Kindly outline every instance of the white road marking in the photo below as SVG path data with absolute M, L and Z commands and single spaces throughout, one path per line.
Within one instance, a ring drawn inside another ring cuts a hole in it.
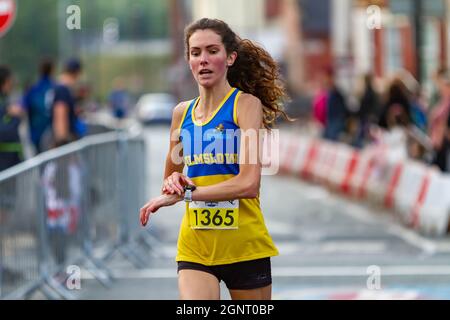
M 272 275 L 276 277 L 336 277 L 343 276 L 341 277 L 361 276 L 368 277 L 367 268 L 369 266 L 315 266 L 313 267 L 276 267 L 272 269 Z M 406 276 L 419 275 L 423 276 L 446 275 L 450 275 L 450 266 L 445 266 L 425 265 L 421 266 L 413 265 L 398 265 L 394 266 L 380 266 L 381 272 L 381 276 Z
M 438 251 L 443 251 L 441 250 L 445 248 L 438 248 L 437 243 L 421 236 L 414 231 L 406 228 L 400 225 L 393 224 L 388 227 L 387 231 L 392 234 L 399 237 L 408 243 L 422 250 L 426 253 L 430 254 L 434 254 Z
M 269 228 L 270 233 L 272 236 L 277 235 L 297 235 L 298 233 L 298 229 L 295 225 L 282 222 L 274 220 L 269 218 L 265 218 L 265 220 L 268 230 Z
M 273 297 L 274 300 L 300 300 L 309 299 L 320 300 L 324 299 L 343 300 L 412 300 L 421 299 L 422 297 L 421 293 L 416 290 L 407 290 L 391 289 L 371 290 L 363 289 L 356 287 L 350 287 L 348 288 L 322 288 L 320 289 L 274 290 Z
M 333 253 L 346 254 L 381 254 L 387 252 L 388 246 L 387 242 L 381 241 L 324 241 L 315 244 L 291 241 L 274 241 L 281 255 L 296 255 L 304 253 L 313 253 L 316 255 L 321 255 Z
M 374 216 L 373 212 L 370 212 L 370 209 L 354 204 L 349 204 L 348 210 L 340 211 L 343 213 L 356 219 L 363 222 L 372 224 L 378 222 L 384 225 L 387 232 L 401 239 L 411 245 L 423 251 L 428 254 L 434 254 L 440 252 L 450 252 L 450 239 L 445 238 L 434 241 L 422 236 L 415 231 L 407 228 L 397 222 L 393 221 L 392 217 L 380 216 Z
M 272 277 L 367 277 L 367 266 L 313 266 L 309 267 L 272 267 Z M 411 265 L 399 265 L 395 266 L 380 266 L 381 270 L 381 277 L 386 276 L 450 276 L 450 266 L 422 265 L 423 266 Z M 175 265 L 174 268 L 152 268 L 136 270 L 131 270 L 127 268 L 118 268 L 113 271 L 113 275 L 120 279 L 168 279 L 177 278 L 177 273 Z M 86 272 L 82 272 L 82 279 L 92 279 L 92 276 Z
M 351 241 L 333 241 L 329 242 L 326 242 L 320 245 L 320 253 L 350 253 L 357 254 L 355 253 L 368 254 L 377 254 L 381 253 L 386 252 L 387 246 L 386 242 L 382 241 L 357 241 L 359 242 Z

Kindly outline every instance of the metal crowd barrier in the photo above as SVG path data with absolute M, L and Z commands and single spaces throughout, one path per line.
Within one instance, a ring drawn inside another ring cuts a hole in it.
M 147 201 L 146 144 L 140 135 L 117 131 L 88 137 L 57 149 L 51 150 L 14 167 L 0 173 L 0 299 L 18 299 L 29 298 L 37 290 L 50 299 L 75 299 L 68 287 L 68 267 L 73 265 L 85 268 L 101 283 L 107 287 L 113 284 L 114 278 L 107 266 L 108 259 L 119 253 L 137 268 L 144 267 L 148 264 L 151 235 L 139 226 L 139 208 Z

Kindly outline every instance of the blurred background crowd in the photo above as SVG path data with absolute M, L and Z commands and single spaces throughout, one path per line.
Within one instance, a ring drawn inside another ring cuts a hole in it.
M 194 98 L 198 92 L 185 59 L 182 29 L 191 21 L 205 16 L 223 19 L 244 38 L 250 38 L 265 47 L 279 63 L 281 72 L 287 82 L 290 101 L 286 103 L 287 113 L 298 121 L 283 124 L 297 127 L 328 140 L 343 142 L 358 148 L 383 141 L 402 151 L 404 156 L 436 166 L 443 171 L 450 171 L 450 89 L 449 62 L 450 0 L 444 0 L 230 0 L 135 0 L 131 2 L 122 0 L 49 0 L 31 1 L 17 0 L 14 23 L 0 38 L 0 171 L 38 153 L 80 138 L 88 134 L 86 123 L 94 117 L 104 117 L 107 121 L 119 123 L 128 119 L 136 119 L 145 123 L 170 122 L 171 112 L 177 101 Z M 79 18 L 80 28 L 68 28 L 68 20 Z M 72 4 L 80 7 L 79 14 L 67 10 Z

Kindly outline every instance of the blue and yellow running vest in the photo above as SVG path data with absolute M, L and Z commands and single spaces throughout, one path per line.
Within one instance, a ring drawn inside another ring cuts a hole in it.
M 181 224 L 178 242 L 178 252 L 176 260 L 200 263 L 208 266 L 226 264 L 258 259 L 275 256 L 278 252 L 267 230 L 261 210 L 258 198 L 215 202 L 194 201 L 186 205 L 186 211 Z M 206 186 L 220 183 L 231 178 L 239 173 L 239 153 L 240 131 L 237 123 L 236 108 L 237 101 L 241 93 L 237 88 L 233 88 L 224 98 L 211 117 L 205 123 L 199 123 L 195 118 L 195 109 L 199 103 L 199 98 L 192 100 L 185 110 L 180 125 L 180 140 L 182 141 L 184 162 L 187 167 L 187 176 L 191 178 L 197 186 Z

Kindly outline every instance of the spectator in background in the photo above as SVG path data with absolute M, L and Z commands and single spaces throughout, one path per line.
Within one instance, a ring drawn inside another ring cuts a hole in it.
M 397 77 L 404 85 L 405 92 L 408 98 L 410 107 L 410 117 L 411 121 L 409 124 L 405 124 L 406 141 L 408 156 L 413 159 L 430 163 L 430 159 L 432 154 L 432 149 L 430 141 L 427 135 L 427 121 L 426 110 L 428 107 L 422 94 L 422 89 L 420 84 L 410 72 L 406 70 L 399 70 L 397 73 Z
M 11 105 L 9 98 L 13 88 L 13 83 L 12 72 L 8 67 L 0 65 L 0 171 L 5 170 L 19 163 L 22 159 L 22 146 L 20 142 L 19 132 L 20 118 L 22 111 L 20 107 Z M 14 215 L 14 211 L 16 203 L 16 179 L 9 179 L 2 182 L 2 187 L 0 190 L 0 226 L 6 225 L 9 218 Z M 1 275 L 0 287 L 3 285 L 17 286 L 23 279 L 23 275 L 17 271 L 3 265 L 0 258 L 0 277 Z M 4 244 L 0 242 L 0 247 Z
M 355 144 L 356 147 L 362 147 L 364 143 L 364 140 L 368 137 L 370 124 L 374 124 L 378 122 L 378 118 L 380 105 L 380 100 L 377 92 L 375 91 L 373 83 L 373 76 L 371 73 L 367 73 L 364 77 L 364 90 L 359 102 L 359 109 L 357 114 L 359 121 L 359 127 L 357 137 Z
M 429 135 L 435 152 L 435 156 L 433 162 L 436 165 L 443 171 L 447 170 L 447 161 L 449 145 L 448 132 L 449 128 L 448 125 L 448 121 L 450 114 L 450 77 L 444 77 L 441 82 L 439 95 L 440 99 L 436 106 L 433 107 L 430 114 L 429 129 Z
M 78 137 L 81 138 L 87 135 L 88 131 L 87 123 L 85 122 L 84 117 L 86 116 L 86 112 L 96 108 L 94 105 L 89 105 L 92 93 L 92 89 L 90 83 L 77 83 L 75 92 L 73 92 L 75 101 L 75 110 L 76 122 L 75 127 Z
M 78 90 L 76 96 L 76 106 L 77 104 L 76 112 L 78 119 L 82 119 L 86 113 L 94 113 L 98 111 L 100 107 L 98 103 L 95 99 L 93 95 L 93 91 L 92 84 L 87 82 L 85 82 L 78 86 Z
M 446 166 L 444 170 L 446 172 L 450 172 L 450 111 L 447 120 L 447 125 L 446 144 Z
M 124 118 L 127 116 L 130 106 L 130 97 L 128 92 L 125 87 L 123 80 L 120 78 L 115 78 L 113 85 L 113 89 L 109 96 L 109 104 L 114 115 L 119 120 Z
M 392 129 L 393 127 L 398 126 L 408 127 L 411 123 L 411 108 L 410 99 L 408 95 L 408 91 L 403 82 L 399 78 L 395 78 L 389 87 L 387 96 L 386 101 L 382 110 L 379 121 L 379 126 L 388 130 Z
M 441 86 L 445 84 L 446 80 L 445 79 L 447 76 L 447 69 L 444 67 L 440 67 L 432 74 L 431 78 L 433 85 L 432 91 L 429 103 L 430 109 L 437 105 L 441 98 L 440 94 L 441 90 Z
M 374 79 L 372 73 L 367 73 L 364 77 L 364 91 L 360 101 L 359 116 L 363 119 L 370 123 L 377 123 L 380 110 L 379 111 L 380 105 L 380 98 L 378 94 L 374 88 Z
M 412 93 L 411 106 L 411 119 L 413 124 L 419 129 L 423 132 L 427 132 L 427 115 L 426 111 L 427 109 L 424 99 L 423 101 L 422 90 L 420 84 L 417 84 Z
M 324 73 L 320 73 L 318 80 L 318 86 L 317 91 L 313 99 L 313 117 L 316 122 L 323 127 L 327 126 L 326 125 L 326 119 L 327 115 L 326 115 L 328 95 L 327 85 L 326 81 L 327 77 Z
M 401 79 L 407 90 L 408 95 L 410 102 L 410 108 L 411 124 L 421 131 L 426 133 L 427 125 L 427 117 L 426 113 L 428 108 L 428 106 L 423 96 L 422 92 L 422 88 L 420 84 L 410 72 L 406 70 L 402 70 L 398 72 L 399 79 Z M 442 79 L 438 81 L 442 84 Z
M 82 134 L 79 130 L 79 120 L 76 113 L 76 100 L 73 92 L 82 72 L 82 64 L 76 59 L 71 59 L 66 64 L 63 72 L 60 76 L 59 81 L 55 88 L 55 92 L 51 115 L 52 118 L 51 137 L 50 141 L 47 141 L 47 145 L 59 144 L 60 141 L 73 141 L 79 139 Z
M 328 92 L 327 106 L 326 113 L 326 124 L 324 132 L 324 138 L 333 141 L 338 141 L 343 133 L 344 133 L 348 116 L 348 110 L 346 102 L 344 96 L 341 91 L 337 86 L 334 79 L 334 73 L 332 69 L 327 69 L 325 75 L 325 82 Z
M 55 82 L 53 81 L 52 77 L 54 66 L 52 61 L 48 59 L 44 59 L 41 63 L 40 68 L 40 78 L 37 83 L 30 88 L 26 93 L 24 97 L 24 106 L 28 114 L 28 118 L 30 131 L 30 137 L 35 149 L 36 153 L 40 153 L 43 151 L 41 141 L 44 132 L 50 128 L 51 124 L 51 112 L 54 95 Z
M 42 184 L 44 188 L 45 202 L 47 213 L 46 223 L 47 225 L 51 250 L 56 263 L 60 267 L 66 263 L 67 252 L 70 239 L 78 230 L 80 215 L 81 184 L 82 174 L 82 170 L 80 160 L 75 153 L 65 157 L 61 157 L 49 162 L 45 165 L 42 177 Z M 71 141 L 60 140 L 53 147 L 57 148 Z
M 13 82 L 12 73 L 8 67 L 4 66 L 0 66 L 0 171 L 4 170 L 21 162 L 23 155 L 22 145 L 20 139 L 19 132 L 20 118 L 22 115 L 22 110 L 20 106 L 10 104 L 9 97 L 13 88 Z

